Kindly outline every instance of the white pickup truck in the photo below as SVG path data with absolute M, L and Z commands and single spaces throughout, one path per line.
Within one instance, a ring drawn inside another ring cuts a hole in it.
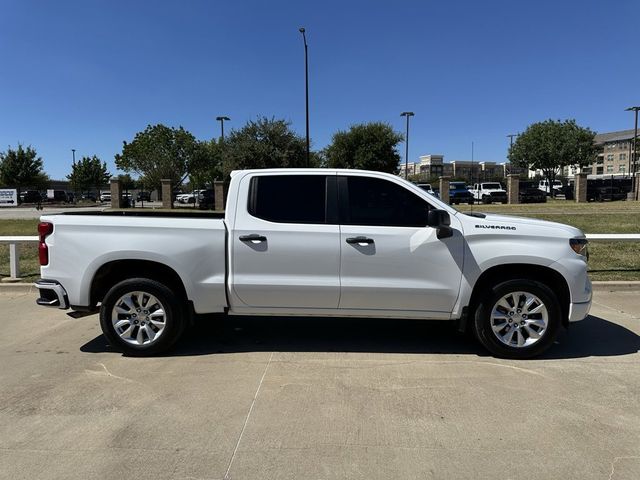
M 41 278 L 37 283 L 40 305 L 87 312 L 100 311 L 101 328 L 112 346 L 130 355 L 152 355 L 172 347 L 194 315 L 216 313 L 234 315 L 375 317 L 429 319 L 458 322 L 459 329 L 472 328 L 478 339 L 493 355 L 527 359 L 549 348 L 561 326 L 585 318 L 591 306 L 591 284 L 587 274 L 587 242 L 582 232 L 570 226 L 526 218 L 460 213 L 412 183 L 390 174 L 354 170 L 280 169 L 236 171 L 232 174 L 225 216 L 213 214 L 158 213 L 139 210 L 44 215 L 39 226 Z
M 476 201 L 480 201 L 485 204 L 488 204 L 496 202 L 506 204 L 508 200 L 508 196 L 506 190 L 504 190 L 499 182 L 486 182 L 482 183 L 478 183 L 474 184 L 472 189 L 470 190 Z

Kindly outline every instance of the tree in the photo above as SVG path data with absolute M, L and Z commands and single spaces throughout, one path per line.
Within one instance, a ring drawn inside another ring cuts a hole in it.
M 354 125 L 347 131 L 339 131 L 333 135 L 332 142 L 325 151 L 329 168 L 348 168 L 372 170 L 393 173 L 397 173 L 400 156 L 397 150 L 397 146 L 404 138 L 402 134 L 395 132 L 389 124 L 378 122 Z
M 67 177 L 71 184 L 72 189 L 81 193 L 94 189 L 99 193 L 102 186 L 108 183 L 111 176 L 107 169 L 106 162 L 102 162 L 99 157 L 93 155 L 92 157 L 84 156 L 78 161 L 73 164 L 71 173 Z
M 577 125 L 574 119 L 562 121 L 547 120 L 530 125 L 525 132 L 518 137 L 509 151 L 509 159 L 514 165 L 531 169 L 541 170 L 552 186 L 557 174 L 566 166 L 581 166 L 590 164 L 595 157 L 596 149 L 594 145 L 595 132 L 587 128 Z M 549 191 L 553 196 L 553 188 Z
M 265 117 L 261 117 L 254 121 L 250 121 L 241 129 L 237 131 L 233 130 L 220 146 L 224 160 L 223 169 L 226 176 L 234 169 L 305 167 L 306 163 L 305 153 L 306 149 L 305 139 L 299 136 L 290 129 L 290 123 L 284 120 L 269 119 Z
M 19 199 L 21 189 L 26 186 L 43 187 L 49 180 L 43 169 L 43 162 L 41 158 L 37 156 L 37 151 L 30 146 L 24 147 L 18 143 L 18 148 L 14 151 L 10 146 L 6 152 L 0 152 L 0 183 L 9 186 L 16 187 Z
M 189 180 L 192 188 L 196 188 L 202 187 L 209 183 L 213 184 L 216 179 L 222 179 L 223 175 L 223 164 L 221 144 L 216 143 L 215 139 L 207 141 L 198 142 L 198 150 L 189 173 Z
M 137 182 L 128 174 L 121 174 L 117 177 L 120 183 L 121 187 L 121 189 L 127 192 L 130 190 L 135 189 L 137 185 Z
M 181 184 L 194 163 L 198 160 L 199 150 L 198 142 L 192 134 L 181 127 L 175 128 L 159 124 L 153 126 L 149 125 L 145 130 L 136 134 L 134 139 L 131 143 L 123 142 L 122 154 L 115 154 L 115 160 L 117 167 L 127 173 L 132 172 L 144 177 L 144 185 L 159 187 L 162 179 L 170 179 L 173 185 Z

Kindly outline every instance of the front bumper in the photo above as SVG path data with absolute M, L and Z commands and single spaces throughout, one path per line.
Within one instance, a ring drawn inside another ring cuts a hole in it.
M 60 283 L 55 280 L 40 279 L 35 284 L 36 288 L 38 288 L 40 293 L 39 298 L 35 301 L 39 305 L 54 308 L 65 309 L 69 309 L 69 302 L 66 290 L 64 288 Z

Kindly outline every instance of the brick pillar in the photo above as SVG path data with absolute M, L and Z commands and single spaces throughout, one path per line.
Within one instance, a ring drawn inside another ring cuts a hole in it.
M 443 203 L 449 204 L 450 196 L 449 198 L 449 194 L 450 176 L 439 176 L 439 182 L 440 198 Z
M 635 173 L 635 190 L 633 193 L 633 200 L 637 200 L 636 201 L 640 200 L 640 172 Z
M 507 180 L 508 204 L 519 204 L 519 174 L 507 174 Z
M 224 200 L 224 181 L 213 181 L 214 189 L 214 210 L 221 211 L 225 209 Z
M 575 198 L 576 202 L 580 203 L 584 203 L 588 201 L 587 196 L 587 173 L 578 173 L 574 175 L 575 191 Z
M 122 189 L 120 181 L 116 178 L 112 178 L 110 181 L 111 203 L 111 208 L 122 208 L 123 204 L 121 194 Z
M 171 179 L 161 179 L 161 188 L 162 204 L 162 208 L 169 209 L 173 209 L 173 203 L 171 183 Z

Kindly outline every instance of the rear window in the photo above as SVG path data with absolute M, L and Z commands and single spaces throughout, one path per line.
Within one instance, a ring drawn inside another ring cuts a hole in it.
M 303 223 L 318 224 L 326 222 L 326 175 L 274 175 L 272 176 L 257 176 L 252 178 L 250 186 L 248 210 L 251 215 L 269 221 L 281 223 Z

